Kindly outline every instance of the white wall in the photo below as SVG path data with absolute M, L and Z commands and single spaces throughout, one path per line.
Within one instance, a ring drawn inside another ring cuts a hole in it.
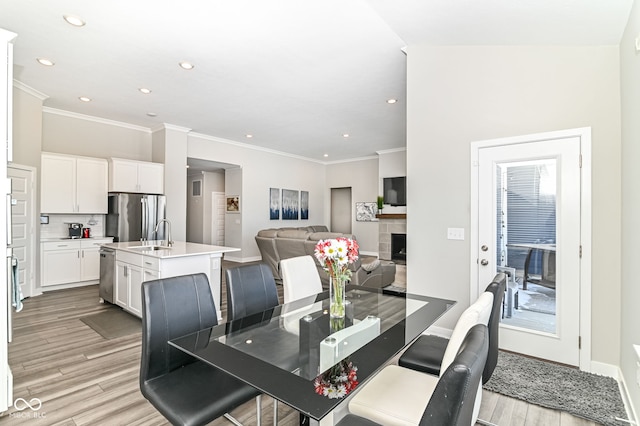
M 145 161 L 151 161 L 152 150 L 151 141 L 151 132 L 146 128 L 109 121 L 96 118 L 68 113 L 59 110 L 45 109 L 42 113 L 42 151 L 102 158 L 114 157 Z
M 411 201 L 407 221 L 407 233 L 415 236 L 408 238 L 409 265 L 407 278 L 409 291 L 455 299 L 460 303 L 437 324 L 451 329 L 457 317 L 469 303 L 470 253 L 469 241 L 446 240 L 446 227 L 461 227 L 470 230 L 470 145 L 472 141 L 573 128 L 592 127 L 593 182 L 592 235 L 593 258 L 592 273 L 592 360 L 615 365 L 619 362 L 620 332 L 619 312 L 621 291 L 620 268 L 620 217 L 621 207 L 620 184 L 620 97 L 619 58 L 617 46 L 587 47 L 537 47 L 519 46 L 497 47 L 446 47 L 408 46 L 408 118 L 407 165 L 408 197 Z
M 355 205 L 356 202 L 375 202 L 378 195 L 378 158 L 350 162 L 338 163 L 328 165 L 326 172 L 326 185 L 327 191 L 331 188 L 346 187 L 351 187 L 352 209 L 351 228 L 352 232 L 357 238 L 361 253 L 369 255 L 377 256 L 378 252 L 378 222 L 362 222 L 354 220 L 356 212 Z M 327 198 L 328 201 L 330 192 L 327 192 Z M 329 204 L 327 201 L 327 208 Z
M 314 224 L 325 224 L 325 215 L 324 210 L 326 202 L 325 166 L 320 163 L 291 156 L 281 155 L 267 151 L 252 149 L 241 144 L 197 134 L 189 134 L 187 157 L 240 165 L 242 172 L 242 193 L 228 195 L 241 195 L 241 230 L 239 242 L 243 252 L 224 257 L 233 257 L 240 256 L 242 261 L 259 259 L 260 255 L 254 238 L 258 230 L 272 227 L 295 226 L 304 226 Z M 309 191 L 310 201 L 309 220 L 269 220 L 269 191 L 270 187 Z
M 637 116 L 640 112 L 640 56 L 635 47 L 635 39 L 640 32 L 640 4 L 635 2 L 630 15 L 629 21 L 620 45 L 621 69 L 622 125 L 622 257 L 621 329 L 620 366 L 635 409 L 640 411 L 640 388 L 636 383 L 636 363 L 637 359 L 632 347 L 633 344 L 640 345 L 640 311 L 637 306 L 640 301 L 640 279 L 636 266 L 640 249 L 640 169 L 638 165 L 640 158 L 640 121 Z

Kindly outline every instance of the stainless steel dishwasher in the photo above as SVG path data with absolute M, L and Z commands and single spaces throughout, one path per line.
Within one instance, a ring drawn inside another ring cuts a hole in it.
M 100 270 L 99 293 L 100 300 L 114 304 L 114 290 L 115 258 L 115 250 L 109 248 L 101 247 L 100 252 Z

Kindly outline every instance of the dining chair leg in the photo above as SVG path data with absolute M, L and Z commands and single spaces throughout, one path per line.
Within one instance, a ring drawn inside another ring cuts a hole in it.
M 228 413 L 226 413 L 222 416 L 224 417 L 232 423 L 237 426 L 244 426 L 232 416 Z
M 273 425 L 276 426 L 278 425 L 278 400 L 274 398 L 273 401 Z
M 256 424 L 257 426 L 261 426 L 261 406 L 262 394 L 260 394 L 256 396 Z

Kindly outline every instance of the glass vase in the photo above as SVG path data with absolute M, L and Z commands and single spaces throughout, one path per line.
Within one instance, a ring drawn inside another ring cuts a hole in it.
M 345 289 L 346 281 L 344 278 L 334 277 L 330 276 L 329 290 L 330 306 L 330 318 L 345 318 Z

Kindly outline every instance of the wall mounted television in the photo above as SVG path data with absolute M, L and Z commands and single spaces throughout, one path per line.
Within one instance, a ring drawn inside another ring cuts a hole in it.
M 406 206 L 406 177 L 404 176 L 402 177 L 391 177 L 383 178 L 383 190 L 384 204 L 388 204 L 392 206 Z

